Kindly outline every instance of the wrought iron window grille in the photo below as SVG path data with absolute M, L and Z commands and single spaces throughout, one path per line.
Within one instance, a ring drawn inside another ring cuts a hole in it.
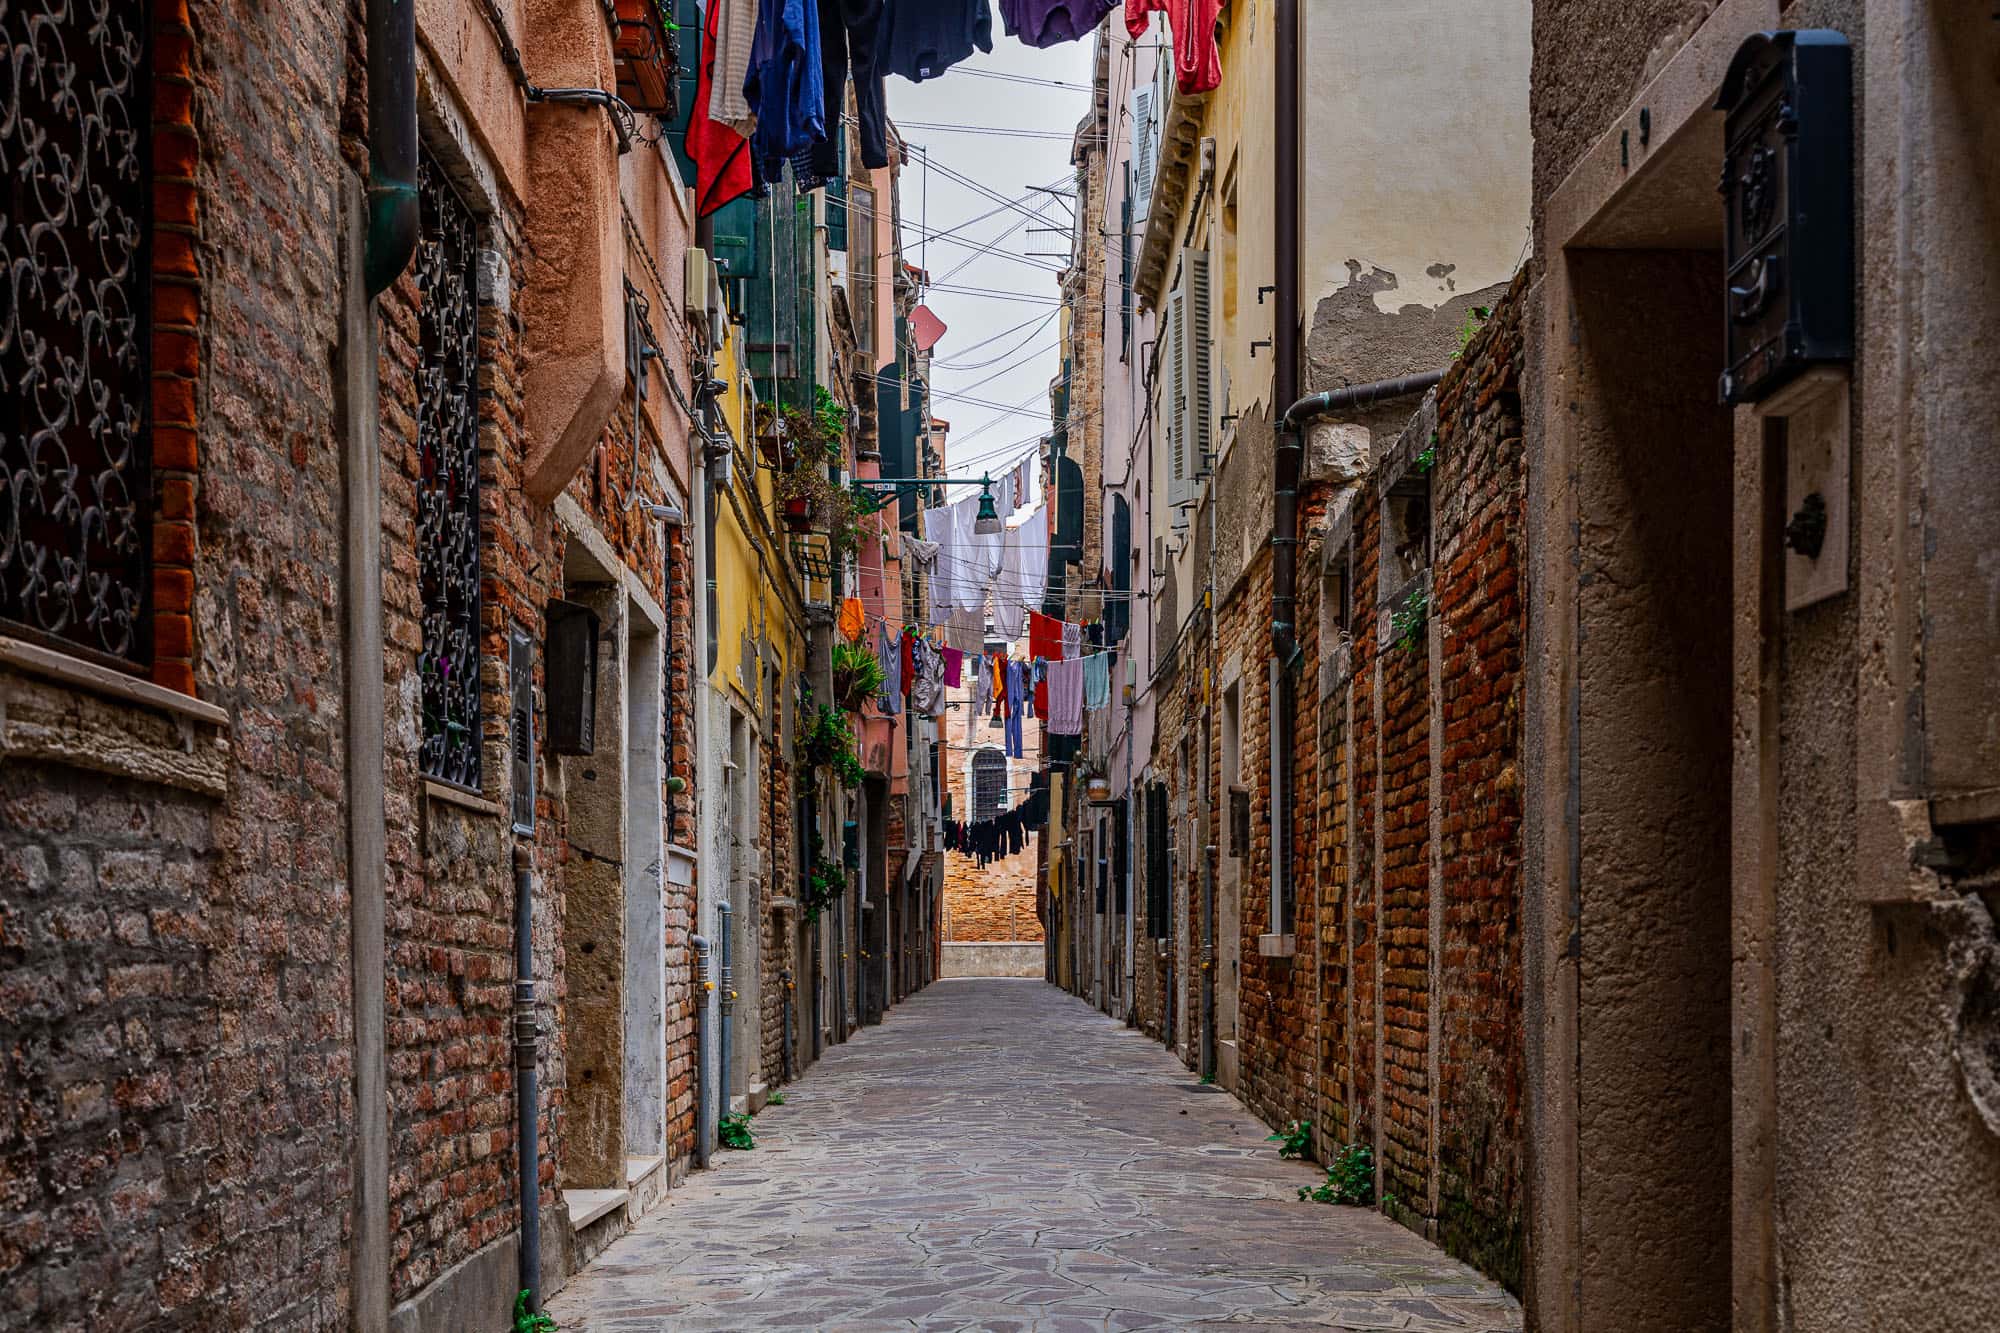
M 150 5 L 30 0 L 0 8 L 0 40 L 10 67 L 0 124 L 0 271 L 6 275 L 4 305 L 0 305 L 0 628 L 133 670 L 151 661 L 150 256 Z
M 477 272 L 479 223 L 435 162 L 427 154 L 420 159 L 419 184 L 421 231 L 415 266 L 419 295 L 418 437 L 417 534 L 422 615 L 419 666 L 423 731 L 420 755 L 422 773 L 429 777 L 477 791 L 482 782 L 480 670 L 481 562 L 479 512 Z

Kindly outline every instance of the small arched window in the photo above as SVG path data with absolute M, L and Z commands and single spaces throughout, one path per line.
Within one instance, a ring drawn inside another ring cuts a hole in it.
M 990 818 L 1003 812 L 1007 807 L 1007 762 L 1002 750 L 988 747 L 975 754 L 971 765 L 972 788 L 972 819 L 976 821 Z

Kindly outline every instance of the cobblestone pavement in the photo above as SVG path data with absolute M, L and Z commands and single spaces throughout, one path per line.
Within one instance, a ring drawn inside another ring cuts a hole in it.
M 751 1329 L 1108 1330 L 1235 1326 L 1264 1329 L 1519 1330 L 1520 1307 L 1499 1288 L 1373 1211 L 1296 1202 L 1296 1188 L 1320 1178 L 1313 1166 L 1280 1160 L 1264 1126 L 1232 1097 L 1199 1082 L 1157 1044 L 1040 981 L 963 980 L 938 982 L 852 1042 L 836 1048 L 755 1120 L 756 1150 L 722 1153 L 568 1285 L 549 1306 L 564 1333 Z

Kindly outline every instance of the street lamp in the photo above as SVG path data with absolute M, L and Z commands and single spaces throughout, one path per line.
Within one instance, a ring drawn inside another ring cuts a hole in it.
M 994 499 L 989 486 L 981 492 L 974 528 L 974 533 L 981 536 L 999 534 L 1003 529 L 1003 525 L 997 511 Z
M 988 536 L 1004 532 L 1004 523 L 998 512 L 989 475 L 976 478 L 921 477 L 917 478 L 855 478 L 850 483 L 850 488 L 856 496 L 865 502 L 865 512 L 876 512 L 903 495 L 934 487 L 978 485 L 981 491 L 973 532 L 977 535 Z

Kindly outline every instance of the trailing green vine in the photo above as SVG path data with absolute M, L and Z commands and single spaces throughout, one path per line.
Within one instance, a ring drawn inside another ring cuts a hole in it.
M 851 788 L 859 785 L 866 773 L 855 751 L 856 738 L 847 714 L 837 707 L 821 706 L 811 712 L 811 721 L 800 741 L 801 756 L 809 767 L 829 767 L 844 787 Z
M 815 838 L 815 854 L 808 872 L 802 909 L 804 923 L 810 925 L 815 923 L 823 912 L 834 904 L 846 890 L 846 871 L 838 860 L 821 855 Z
M 1410 591 L 1401 604 L 1391 614 L 1391 636 L 1398 650 L 1412 652 L 1422 643 L 1430 609 L 1430 595 L 1428 586 L 1420 585 Z

